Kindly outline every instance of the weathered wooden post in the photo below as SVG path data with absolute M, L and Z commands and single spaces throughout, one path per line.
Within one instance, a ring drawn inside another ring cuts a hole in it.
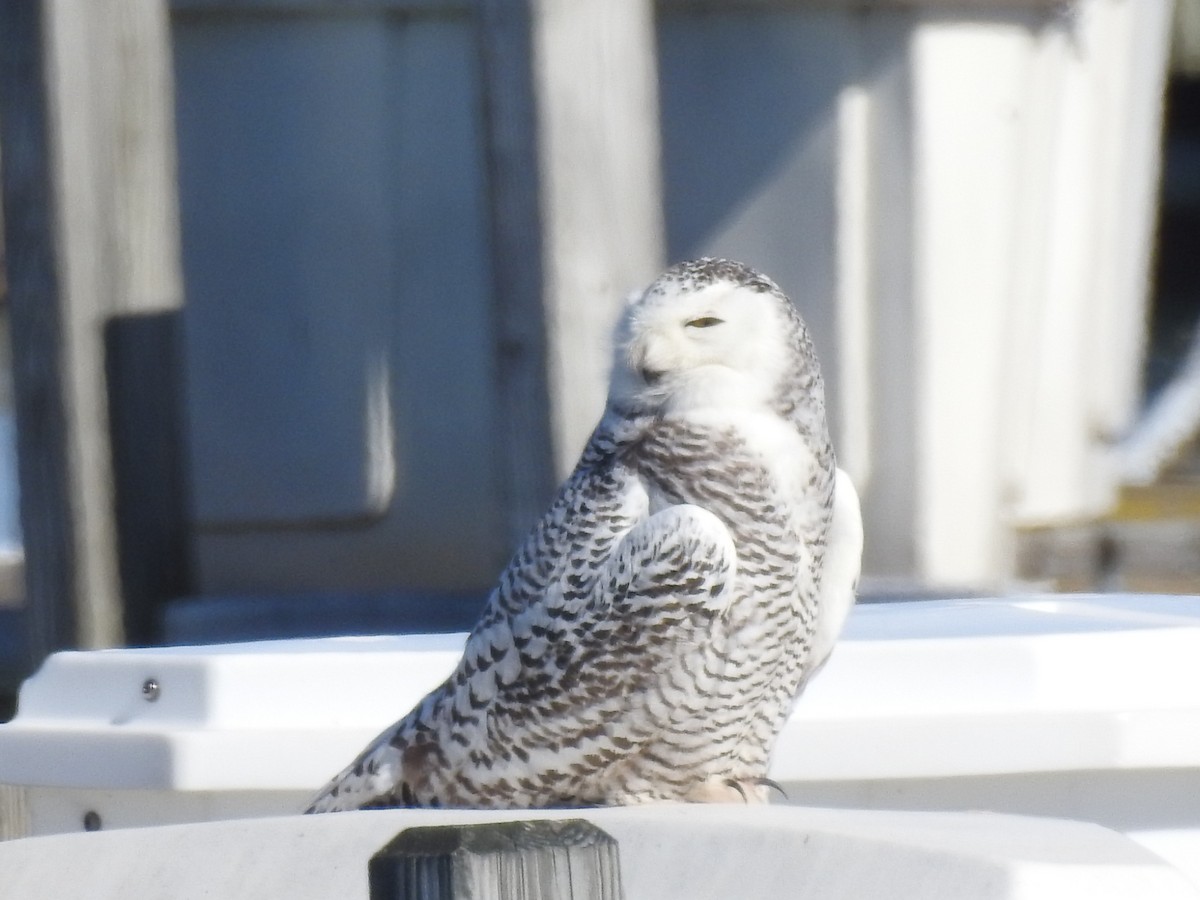
M 55 217 L 50 213 L 53 182 L 48 148 L 49 130 L 43 43 L 43 6 L 39 3 L 6 2 L 0 6 L 0 118 L 7 277 L 13 338 L 14 379 L 23 507 L 44 503 L 45 514 L 24 524 L 27 587 L 24 619 L 27 655 L 35 659 L 72 641 L 75 617 L 69 601 L 77 592 L 73 524 L 66 511 L 70 506 L 67 449 L 60 276 L 55 261 Z
M 183 557 L 167 558 L 180 544 L 159 545 L 160 555 L 135 559 L 141 545 L 129 530 L 119 556 L 113 469 L 150 460 L 145 451 L 113 461 L 109 414 L 112 400 L 126 414 L 135 407 L 162 409 L 161 401 L 124 401 L 126 377 L 172 384 L 170 339 L 154 350 L 133 346 L 135 340 L 163 337 L 144 328 L 108 335 L 120 358 L 106 361 L 105 329 L 114 320 L 175 313 L 182 304 L 169 29 L 165 0 L 6 0 L 0 4 L 0 138 L 15 385 L 22 517 L 26 553 L 28 665 L 36 665 L 46 653 L 65 646 L 108 647 L 141 630 L 139 622 L 124 619 L 123 599 L 128 585 L 162 583 L 139 572 L 145 566 L 178 569 Z M 175 422 L 141 422 L 140 442 L 173 440 Z M 144 465 L 127 479 L 157 496 L 162 492 L 148 484 L 161 476 Z M 165 466 L 164 483 L 177 475 L 174 460 Z
M 550 335 L 548 358 L 550 414 L 556 469 L 561 478 L 571 470 L 605 403 L 610 364 L 608 336 L 627 293 L 654 278 L 666 262 L 654 4 L 648 0 L 532 0 L 533 20 L 532 51 L 537 99 L 545 278 L 545 313 Z
M 620 900 L 622 895 L 617 841 L 591 823 L 581 819 L 562 820 L 529 820 L 476 825 L 416 827 L 404 830 L 369 860 L 370 900 L 582 900 Z
M 606 336 L 619 311 L 622 294 L 649 281 L 664 262 L 656 58 L 653 4 L 648 0 L 481 0 L 478 9 L 489 138 L 488 160 L 496 266 L 496 312 L 503 462 L 512 541 L 519 541 L 540 513 L 556 482 L 569 471 L 604 405 L 608 365 Z

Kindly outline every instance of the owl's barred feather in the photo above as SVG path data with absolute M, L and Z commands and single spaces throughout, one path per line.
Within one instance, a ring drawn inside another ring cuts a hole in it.
M 777 285 L 737 262 L 703 259 L 672 268 L 630 302 L 618 327 L 608 407 L 571 476 L 501 576 L 452 676 L 373 743 L 314 799 L 309 812 L 385 806 L 544 807 L 634 803 L 658 800 L 766 801 L 769 753 L 798 692 L 828 655 L 854 598 L 862 539 L 857 497 L 835 460 L 827 429 L 820 370 L 803 321 Z

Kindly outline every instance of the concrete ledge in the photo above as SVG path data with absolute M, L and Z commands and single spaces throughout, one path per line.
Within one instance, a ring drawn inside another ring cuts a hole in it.
M 1091 824 L 980 813 L 912 813 L 763 807 L 665 806 L 537 813 L 395 810 L 195 824 L 30 838 L 0 843 L 5 896 L 63 900 L 85 894 L 92 898 L 266 898 L 355 900 L 367 897 L 367 860 L 404 828 L 420 825 L 479 823 L 527 818 L 586 818 L 618 841 L 627 900 L 820 897 L 824 900 L 861 897 L 986 898 L 1198 898 L 1200 892 L 1173 868 L 1121 835 Z

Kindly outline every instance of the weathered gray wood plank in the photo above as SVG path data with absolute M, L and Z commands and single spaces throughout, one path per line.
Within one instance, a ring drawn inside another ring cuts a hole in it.
M 610 332 L 627 294 L 654 279 L 665 262 L 654 11 L 652 0 L 537 0 L 534 36 L 546 283 L 550 408 L 558 476 L 569 473 L 604 407 L 610 360 Z
M 306 13 L 313 12 L 327 13 L 332 9 L 340 11 L 369 14 L 382 11 L 407 13 L 450 12 L 456 13 L 469 11 L 472 7 L 471 0 L 170 0 L 170 6 L 173 12 L 191 13 L 234 12 Z
M 502 432 L 502 483 L 507 485 L 512 539 L 517 541 L 542 510 L 556 480 L 568 472 L 604 406 L 610 328 L 625 294 L 654 277 L 664 260 L 653 9 L 650 0 L 534 0 L 518 3 L 484 0 L 478 6 L 486 91 L 497 313 L 498 379 Z
M 170 43 L 165 2 L 133 0 L 43 0 L 37 3 L 11 2 L 0 5 L 0 36 L 4 57 L 0 106 L 4 159 L 4 198 L 10 285 L 23 528 L 26 542 L 31 663 L 59 646 L 111 646 L 123 640 L 121 585 L 118 570 L 103 328 L 110 318 L 178 308 L 182 298 L 175 177 Z
M 8 0 L 0 5 L 0 147 L 3 153 L 3 191 L 9 310 L 13 339 L 12 354 L 26 575 L 26 606 L 22 619 L 25 633 L 26 671 L 51 650 L 71 645 L 76 619 L 71 601 L 76 594 L 77 571 L 68 456 L 68 403 L 63 368 L 64 347 L 55 219 L 52 203 L 53 189 L 46 87 L 44 81 L 43 4 Z
M 547 413 L 549 407 L 542 234 L 536 99 L 532 57 L 532 15 L 527 1 L 479 0 L 478 15 L 486 127 L 495 309 L 497 402 L 500 410 L 497 454 L 503 505 L 508 512 L 507 528 L 510 546 L 517 543 L 544 509 L 555 487 L 554 451 Z
M 29 816 L 28 805 L 26 801 L 26 788 L 12 785 L 0 785 L 0 841 L 15 839 L 27 836 L 29 832 Z
M 623 897 L 617 841 L 589 822 L 576 820 L 533 820 L 466 826 L 417 827 L 403 831 L 372 858 L 369 864 L 370 900 L 576 900 L 618 900 Z

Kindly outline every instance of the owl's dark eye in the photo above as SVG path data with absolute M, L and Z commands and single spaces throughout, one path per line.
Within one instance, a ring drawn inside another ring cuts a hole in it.
M 718 325 L 723 324 L 724 320 L 710 316 L 704 316 L 689 321 L 685 324 L 689 327 L 702 328 L 712 327 Z

